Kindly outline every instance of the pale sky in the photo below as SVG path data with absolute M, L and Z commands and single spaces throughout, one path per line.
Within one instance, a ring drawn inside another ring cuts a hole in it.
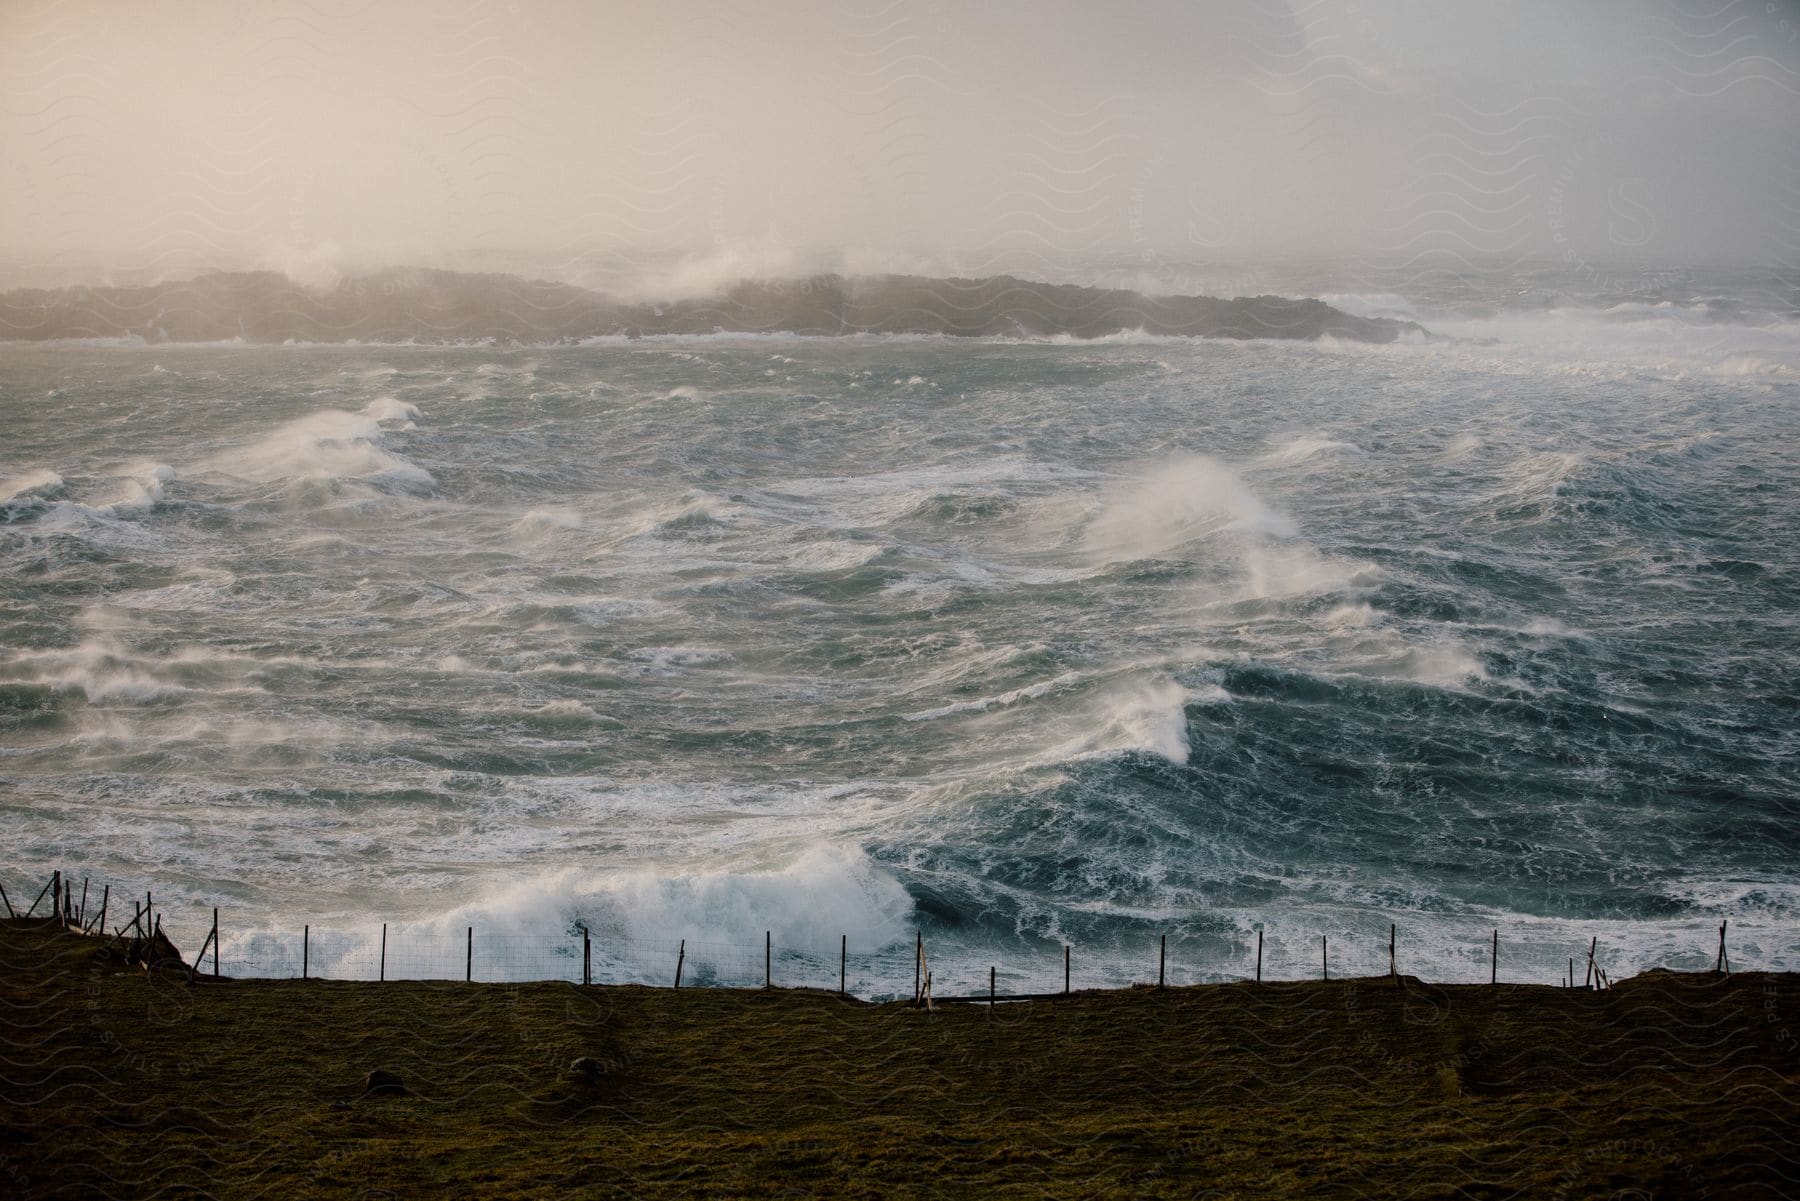
M 1176 279 L 1187 265 L 1306 255 L 1435 266 L 1523 256 L 1800 267 L 1800 12 L 1791 0 L 1518 0 L 1228 0 L 1123 4 L 878 0 L 868 3 L 382 3 L 0 2 L 0 285 L 161 278 L 216 268 L 277 267 L 313 281 L 399 263 L 502 269 L 605 286 L 689 293 L 736 275 L 896 269 L 1066 278 L 1106 266 Z

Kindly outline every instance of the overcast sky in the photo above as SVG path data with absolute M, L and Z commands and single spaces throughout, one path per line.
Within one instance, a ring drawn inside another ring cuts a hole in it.
M 8 284 L 164 277 L 213 268 L 271 266 L 317 281 L 393 263 L 500 268 L 605 285 L 694 292 L 731 275 L 836 268 L 1077 275 L 1103 266 L 1177 278 L 1189 265 L 1303 255 L 1434 265 L 1529 256 L 1600 261 L 1800 265 L 1800 14 L 1793 0 L 1305 0 L 1110 3 L 890 0 L 802 3 L 346 3 L 136 4 L 0 0 L 0 264 Z

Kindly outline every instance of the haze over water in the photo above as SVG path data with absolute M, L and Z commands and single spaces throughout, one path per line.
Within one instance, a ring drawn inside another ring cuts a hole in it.
M 185 950 L 220 907 L 228 971 L 290 973 L 307 924 L 314 970 L 373 976 L 385 920 L 396 972 L 460 973 L 467 929 L 492 939 L 487 975 L 572 975 L 580 930 L 593 931 L 604 977 L 667 981 L 683 937 L 700 983 L 760 983 L 765 931 L 788 979 L 832 984 L 842 936 L 859 992 L 904 992 L 922 930 L 943 988 L 1060 986 L 1061 946 L 1074 944 L 1077 985 L 1148 979 L 1165 931 L 1175 980 L 1249 975 L 1261 930 L 1271 976 L 1312 975 L 1329 936 L 1334 974 L 1385 970 L 1388 925 L 1399 926 L 1403 969 L 1434 979 L 1484 979 L 1496 927 L 1504 978 L 1554 981 L 1596 936 L 1608 971 L 1708 965 L 1722 919 L 1738 966 L 1795 967 L 1799 724 L 1800 26 L 1791 5 L 1754 0 L 1528 0 L 1492 7 L 1372 0 L 1084 3 L 590 4 L 192 4 L 154 11 L 69 0 L 0 9 L 0 863 L 9 883 L 61 869 L 155 894 Z M 857 336 L 589 337 L 712 330 L 715 312 L 749 331 L 867 327 Z M 1162 332 L 1326 335 L 1306 342 L 1147 337 Z M 1053 286 L 1219 298 L 1185 305 Z
M 582 922 L 602 941 L 700 939 L 905 951 L 922 926 L 949 984 L 996 961 L 1049 978 L 1072 941 L 1090 983 L 1140 980 L 1165 929 L 1182 979 L 1247 975 L 1260 926 L 1272 975 L 1309 973 L 1323 932 L 1342 971 L 1385 969 L 1386 925 L 1399 922 L 1420 975 L 1484 979 L 1488 930 L 1501 927 L 1513 976 L 1547 981 L 1596 933 L 1618 969 L 1701 965 L 1727 916 L 1737 963 L 1793 966 L 1797 551 L 1792 416 L 1800 391 L 1800 337 L 1791 314 L 1718 322 L 1704 305 L 1570 306 L 1469 317 L 1432 307 L 1433 340 L 1384 345 L 1123 338 L 1098 342 L 766 337 L 624 340 L 557 348 L 12 346 L 0 362 L 9 425 L 0 529 L 0 748 L 16 873 L 61 867 L 160 887 L 159 909 L 225 905 L 236 930 L 226 952 L 276 964 L 303 923 L 366 932 L 385 917 L 446 941 L 464 927 L 558 938 Z M 1341 303 L 1404 310 L 1394 296 Z

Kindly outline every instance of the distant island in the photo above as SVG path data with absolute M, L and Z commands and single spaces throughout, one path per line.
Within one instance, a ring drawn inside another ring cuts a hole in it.
M 1323 336 L 1384 344 L 1421 328 L 1412 322 L 1354 316 L 1314 298 L 1151 296 L 1129 290 L 1046 284 L 1006 276 L 966 279 L 892 275 L 857 277 L 822 275 L 790 280 L 740 282 L 715 297 L 658 303 L 623 300 L 579 287 L 512 276 L 422 269 L 395 269 L 345 280 L 329 290 L 310 289 L 276 272 L 212 273 L 184 281 L 133 287 L 81 286 L 0 292 L 0 341 L 134 338 L 156 343 L 239 341 L 254 343 L 310 342 L 567 344 L 597 337 L 737 333 L 810 335 L 901 334 L 966 337 L 1095 338 L 1136 331 L 1152 335 L 1246 339 L 1317 339 Z

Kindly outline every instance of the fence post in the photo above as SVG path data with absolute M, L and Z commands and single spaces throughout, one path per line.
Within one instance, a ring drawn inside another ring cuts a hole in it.
M 1167 937 L 1165 932 L 1161 937 L 1159 960 L 1158 989 L 1162 989 L 1165 985 L 1166 971 L 1166 945 Z
M 1597 948 L 1597 936 L 1593 936 L 1588 955 L 1586 972 L 1584 974 L 1584 988 L 1594 984 L 1595 962 L 1595 952 Z
M 1065 977 L 1064 996 L 1070 995 L 1070 944 L 1065 944 L 1064 949 L 1065 953 L 1064 957 L 1065 961 Z
M 583 925 L 583 986 L 590 986 L 592 982 L 591 973 L 591 941 L 588 929 Z
M 302 979 L 307 980 L 309 969 L 309 956 L 310 924 L 303 925 L 303 944 Z
M 680 946 L 678 952 L 678 961 L 674 987 L 676 991 L 679 991 L 681 984 L 683 966 L 685 958 L 685 939 L 681 939 Z
M 772 931 L 765 931 L 765 988 L 772 988 Z
M 84 932 L 90 932 L 97 927 L 103 938 L 106 932 L 106 922 L 107 904 L 110 893 L 110 883 L 103 887 L 103 896 L 101 908 L 94 922 L 88 923 L 84 928 Z
M 215 906 L 213 910 L 213 919 L 211 936 L 214 962 L 213 977 L 217 981 L 220 977 L 219 941 L 218 937 L 218 910 Z
M 84 877 L 83 884 L 83 889 L 76 918 L 76 924 L 79 926 L 85 918 L 85 910 L 88 894 L 90 881 L 88 877 Z
M 990 965 L 990 1012 L 992 1012 L 995 1003 L 996 981 L 996 968 Z
M 472 925 L 467 928 L 466 943 L 466 953 L 465 982 L 472 982 Z
M 51 917 L 53 921 L 60 920 L 62 913 L 62 875 L 59 871 L 53 871 L 51 889 L 52 910 Z
M 382 926 L 379 974 L 378 981 L 385 982 L 385 951 L 387 939 L 387 923 L 383 923 Z
M 1726 933 L 1728 921 L 1722 919 L 1719 931 L 1719 946 L 1718 959 L 1715 972 L 1723 972 L 1729 977 L 1729 963 L 1726 948 Z
M 921 969 L 923 953 L 922 948 L 922 931 L 916 930 L 915 951 L 915 990 L 914 999 L 915 1005 L 919 998 L 921 986 Z
M 1262 977 L 1263 943 L 1264 932 L 1259 928 L 1258 933 L 1256 964 L 1256 980 L 1259 984 Z
M 1328 954 L 1328 943 L 1327 936 L 1321 935 L 1322 959 L 1322 974 L 1325 981 L 1329 981 Z
M 3 886 L 4 885 L 0 885 L 0 902 L 3 902 L 9 918 L 13 918 L 17 916 L 10 903 L 10 899 L 6 897 Z
M 52 886 L 56 882 L 54 874 L 50 882 L 47 883 L 34 900 L 25 916 L 28 918 L 34 913 L 37 906 L 47 894 Z
M 1497 964 L 1498 932 L 1496 927 L 1493 932 L 1491 959 L 1491 969 L 1490 984 L 1497 984 Z
M 839 995 L 844 996 L 847 991 L 847 934 L 843 934 L 841 938 L 840 963 L 840 984 Z
M 1397 979 L 1396 928 L 1395 923 L 1390 923 L 1390 977 Z

